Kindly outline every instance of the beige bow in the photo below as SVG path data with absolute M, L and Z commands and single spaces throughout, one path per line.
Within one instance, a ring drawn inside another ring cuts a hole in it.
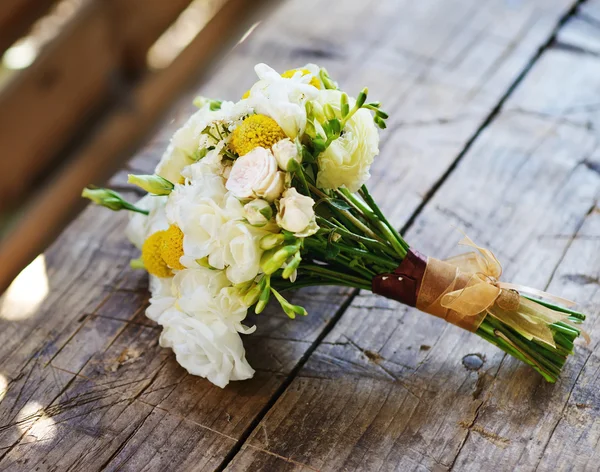
M 472 247 L 475 251 L 456 256 L 444 261 L 428 258 L 426 269 L 417 299 L 417 308 L 443 318 L 452 323 L 472 331 L 476 331 L 486 315 L 491 315 L 517 331 L 529 340 L 536 339 L 556 348 L 553 335 L 548 325 L 561 321 L 571 324 L 568 319 L 568 314 L 553 310 L 523 297 L 521 293 L 543 298 L 567 307 L 574 305 L 572 301 L 526 286 L 506 283 L 498 281 L 503 271 L 501 265 L 493 253 L 487 249 L 478 246 L 465 235 L 459 244 Z

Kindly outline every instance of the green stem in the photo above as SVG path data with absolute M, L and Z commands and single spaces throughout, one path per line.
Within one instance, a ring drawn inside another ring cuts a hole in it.
M 399 243 L 407 250 L 409 249 L 409 246 L 402 236 L 396 229 L 387 219 L 375 201 L 370 194 L 367 187 L 363 183 L 363 185 L 359 191 L 359 193 L 364 200 L 380 219 L 382 221 L 386 224 L 389 229 L 395 236 Z
M 389 242 L 403 260 L 407 253 L 407 248 L 404 247 L 394 232 L 389 227 L 368 205 L 355 195 L 344 188 L 339 188 L 338 193 L 346 201 L 353 206 L 364 215 L 364 217 L 372 223 L 380 232 L 385 240 Z
M 336 280 L 350 282 L 361 288 L 365 288 L 367 290 L 371 290 L 371 280 L 367 279 L 363 279 L 343 273 L 328 269 L 328 268 L 315 265 L 306 265 L 302 267 L 302 269 L 311 273 L 321 275 L 328 278 L 332 280 Z

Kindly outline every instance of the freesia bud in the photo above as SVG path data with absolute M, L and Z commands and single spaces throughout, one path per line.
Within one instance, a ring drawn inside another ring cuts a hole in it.
M 271 233 L 273 234 L 268 234 L 263 237 L 260 241 L 260 248 L 264 250 L 269 250 L 274 248 L 282 244 L 285 240 L 285 236 L 280 233 L 275 234 Z
M 284 311 L 291 319 L 295 319 L 296 315 L 306 316 L 307 314 L 306 309 L 300 306 L 292 304 L 288 301 L 280 294 L 276 290 L 271 288 L 271 290 L 274 295 Z
M 325 117 L 329 120 L 333 120 L 336 116 L 335 117 L 335 112 L 332 106 L 328 103 L 326 103 L 323 108 L 325 115 Z
M 175 186 L 172 183 L 166 179 L 157 175 L 140 175 L 128 174 L 128 183 L 136 185 L 149 193 L 156 195 L 169 195 Z
M 270 204 L 266 201 L 262 199 L 255 199 L 244 205 L 245 216 L 248 221 L 251 225 L 260 227 L 266 225 L 270 221 L 273 216 L 273 211 Z
M 264 253 L 261 259 L 261 268 L 265 274 L 269 275 L 279 270 L 289 257 L 295 254 L 299 248 L 299 244 L 293 244 L 277 249 L 278 248 L 272 249 Z
M 110 209 L 114 211 L 127 210 L 136 212 L 147 215 L 150 213 L 146 210 L 141 209 L 125 201 L 121 195 L 113 190 L 102 188 L 94 189 L 84 188 L 81 195 L 84 198 L 89 199 L 96 204 Z

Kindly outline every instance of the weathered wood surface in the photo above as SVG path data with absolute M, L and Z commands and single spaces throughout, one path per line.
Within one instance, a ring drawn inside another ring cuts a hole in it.
M 0 451 L 0 470 L 142 470 L 211 470 L 228 466 L 233 470 L 477 469 L 493 463 L 501 470 L 573 465 L 576 454 L 593 469 L 595 405 L 594 346 L 579 348 L 560 383 L 553 386 L 474 336 L 386 300 L 341 289 L 300 290 L 293 299 L 306 305 L 311 316 L 291 323 L 274 308 L 257 318 L 258 332 L 245 339 L 248 356 L 257 373 L 253 380 L 235 383 L 222 390 L 183 372 L 169 351 L 157 347 L 158 328 L 142 315 L 148 299 L 144 276 L 127 269 L 128 259 L 137 256 L 122 234 L 125 216 L 89 207 L 44 255 L 49 289 L 36 308 L 9 291 L 0 305 L 0 383 Z M 407 236 L 422 250 L 442 256 L 453 251 L 457 236 L 448 223 L 464 227 L 475 239 L 491 247 L 505 263 L 507 278 L 551 289 L 581 301 L 592 316 L 598 268 L 599 222 L 594 208 L 600 185 L 597 139 L 600 60 L 594 56 L 562 47 L 545 50 L 537 61 L 535 52 L 549 41 L 556 26 L 573 4 L 566 0 L 519 2 L 465 0 L 416 2 L 403 1 L 335 2 L 294 0 L 282 4 L 246 41 L 240 44 L 200 90 L 205 95 L 236 98 L 251 84 L 251 66 L 261 60 L 283 70 L 308 61 L 320 62 L 351 91 L 369 85 L 372 96 L 384 100 L 392 115 L 373 174 L 374 193 L 395 224 L 411 223 Z M 187 103 L 178 107 L 175 121 L 162 128 L 150 146 L 129 163 L 133 170 L 151 170 L 174 129 L 191 109 Z M 479 371 L 465 371 L 460 359 L 474 352 L 486 359 Z M 533 67 L 513 93 L 511 86 L 533 62 Z M 494 111 L 510 95 L 499 115 Z

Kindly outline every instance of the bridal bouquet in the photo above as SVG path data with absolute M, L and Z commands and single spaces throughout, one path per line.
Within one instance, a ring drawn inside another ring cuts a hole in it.
M 131 265 L 149 272 L 152 297 L 146 315 L 163 327 L 160 344 L 173 350 L 179 363 L 192 374 L 202 376 L 222 388 L 230 381 L 252 378 L 254 371 L 247 361 L 241 337 L 257 330 L 243 324 L 249 310 L 260 313 L 273 298 L 290 318 L 307 315 L 305 308 L 290 303 L 283 294 L 290 289 L 314 285 L 339 285 L 373 291 L 442 318 L 476 334 L 536 369 L 547 381 L 555 382 L 581 331 L 577 326 L 586 317 L 568 308 L 570 302 L 530 288 L 500 282 L 501 266 L 493 254 L 465 237 L 463 242 L 473 250 L 444 262 L 415 252 L 389 223 L 365 187 L 371 165 L 378 152 L 379 132 L 388 117 L 377 102 L 369 101 L 366 87 L 354 99 L 341 90 L 324 69 L 311 64 L 280 74 L 262 63 L 255 67 L 259 79 L 237 103 L 197 98 L 198 111 L 176 132 L 153 175 L 130 175 L 129 182 L 149 192 L 137 204 L 128 203 L 116 192 L 106 189 L 85 189 L 82 195 L 113 210 L 132 211 L 126 234 L 142 253 Z

